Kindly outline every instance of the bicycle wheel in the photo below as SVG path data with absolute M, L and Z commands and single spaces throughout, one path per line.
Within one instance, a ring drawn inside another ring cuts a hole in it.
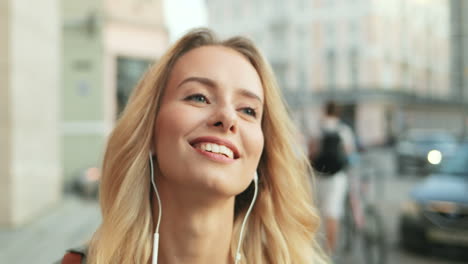
M 364 259 L 366 264 L 385 264 L 387 259 L 387 249 L 385 237 L 385 232 L 383 222 L 381 217 L 373 206 L 367 205 L 365 212 L 365 224 L 361 232 L 362 247 Z

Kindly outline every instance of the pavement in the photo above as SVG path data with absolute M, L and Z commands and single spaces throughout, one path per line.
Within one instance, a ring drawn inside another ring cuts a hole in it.
M 100 223 L 100 215 L 98 203 L 94 200 L 84 200 L 72 195 L 66 195 L 62 201 L 57 205 L 36 218 L 35 220 L 19 228 L 13 229 L 0 229 L 0 263 L 5 264 L 50 264 L 60 259 L 68 248 L 79 246 L 89 240 Z
M 79 246 L 89 240 L 100 223 L 99 204 L 94 200 L 84 200 L 74 195 L 66 195 L 61 202 L 31 222 L 19 228 L 13 229 L 0 229 L 0 264 L 28 264 L 32 263 L 39 264 L 50 264 L 60 259 L 68 248 Z M 424 255 L 419 255 L 401 250 L 398 243 L 398 214 L 401 203 L 406 200 L 409 191 L 421 178 L 414 175 L 408 175 L 404 177 L 396 177 L 394 171 L 394 163 L 391 151 L 384 149 L 371 151 L 363 160 L 372 165 L 378 178 L 377 192 L 378 196 L 376 202 L 385 223 L 388 246 L 388 260 L 386 264 L 459 264 L 463 262 L 457 262 Z M 354 251 L 349 256 L 343 256 L 339 263 L 360 264 L 364 263 L 359 252 Z

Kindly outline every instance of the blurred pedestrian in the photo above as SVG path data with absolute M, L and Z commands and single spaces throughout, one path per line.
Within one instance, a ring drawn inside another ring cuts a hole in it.
M 327 247 L 331 254 L 335 252 L 338 239 L 339 239 L 339 223 L 343 213 L 348 184 L 346 172 L 351 154 L 355 152 L 355 146 L 354 137 L 351 129 L 339 119 L 339 109 L 335 102 L 331 101 L 326 103 L 324 110 L 324 116 L 320 123 L 320 136 L 311 142 L 309 148 L 309 158 L 313 167 L 318 174 L 317 181 L 317 194 L 320 207 L 322 214 L 325 220 L 325 230 Z
M 87 263 L 156 263 L 245 263 L 318 263 L 327 263 L 326 258 L 315 241 L 319 219 L 308 188 L 308 161 L 304 154 L 298 158 L 295 137 L 295 130 L 288 115 L 270 67 L 250 41 L 239 36 L 220 42 L 210 30 L 198 29 L 190 32 L 180 39 L 145 75 L 134 90 L 129 102 L 109 139 L 104 159 L 100 189 L 100 202 L 102 213 L 102 223 L 87 247 L 67 254 L 65 258 L 86 258 Z

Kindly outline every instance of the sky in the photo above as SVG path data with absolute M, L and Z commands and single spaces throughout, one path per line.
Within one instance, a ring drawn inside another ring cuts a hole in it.
M 207 17 L 205 5 L 205 0 L 163 0 L 164 11 L 166 23 L 169 29 L 170 41 L 173 42 L 181 36 L 188 30 L 194 27 L 205 26 L 207 25 Z

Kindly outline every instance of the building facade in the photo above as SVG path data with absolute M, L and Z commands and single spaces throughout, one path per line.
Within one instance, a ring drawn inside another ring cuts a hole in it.
M 468 2 L 461 0 L 452 0 L 450 9 L 451 13 L 451 40 L 452 45 L 451 62 L 451 70 L 452 88 L 455 95 L 463 104 L 464 128 L 463 135 L 466 139 L 468 136 L 468 108 L 467 104 L 468 100 L 468 18 L 467 20 L 468 12 Z
M 60 160 L 61 150 L 60 129 L 60 63 L 60 12 L 58 0 L 31 1 L 21 0 L 0 0 L 0 226 L 14 227 L 22 224 L 40 214 L 42 210 L 55 204 L 61 198 L 61 184 L 62 168 Z
M 15 226 L 23 224 L 60 200 L 63 185 L 89 167 L 100 167 L 106 138 L 124 106 L 133 87 L 147 67 L 161 56 L 168 44 L 168 33 L 164 24 L 162 1 L 132 1 L 128 0 L 114 1 L 107 0 L 97 1 L 67 1 L 45 0 L 38 4 L 22 0 L 0 1 L 0 180 L 0 226 Z
M 104 153 L 106 139 L 124 106 L 133 87 L 150 64 L 156 61 L 166 49 L 168 44 L 168 33 L 164 23 L 162 1 L 135 1 L 127 0 L 113 1 L 109 0 L 95 1 L 68 1 L 63 1 L 63 64 L 64 77 L 63 86 L 63 122 L 62 126 L 64 170 L 65 181 L 69 182 L 90 167 L 99 167 Z
M 448 127 L 458 134 L 462 128 L 459 106 L 453 103 L 456 97 L 450 83 L 450 38 L 449 21 L 450 15 L 449 0 L 380 0 L 335 1 L 327 0 L 265 1 L 261 0 L 247 1 L 212 1 L 207 1 L 210 27 L 224 35 L 242 34 L 251 37 L 266 55 L 273 67 L 282 89 L 289 102 L 293 117 L 307 136 L 316 134 L 321 112 L 321 106 L 324 101 L 331 99 L 338 101 L 344 108 L 344 118 L 355 130 L 364 146 L 384 144 L 403 131 L 413 128 L 435 129 Z

